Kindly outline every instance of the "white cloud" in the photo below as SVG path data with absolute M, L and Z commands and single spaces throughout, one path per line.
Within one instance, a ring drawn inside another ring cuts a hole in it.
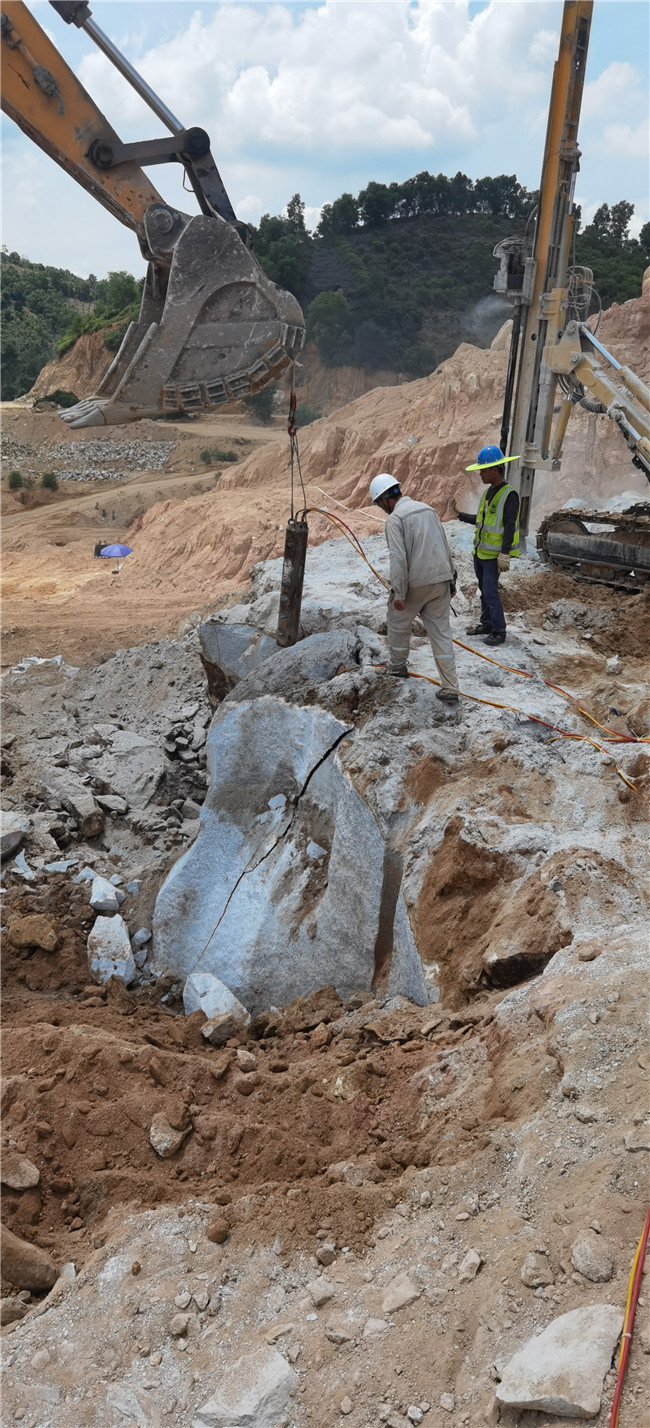
M 605 127 L 603 137 L 605 151 L 610 154 L 628 159 L 644 159 L 647 164 L 649 149 L 649 138 L 647 121 L 643 120 L 635 130 L 628 124 L 613 124 Z
M 596 116 L 606 116 L 612 113 L 620 113 L 621 100 L 629 101 L 631 96 L 638 94 L 641 77 L 638 70 L 628 62 L 612 62 L 594 81 L 585 84 L 581 114 L 584 121 Z
M 555 0 L 540 0 L 540 4 L 508 4 L 495 0 L 471 19 L 467 0 L 393 0 L 389 3 L 362 4 L 325 0 L 316 8 L 297 10 L 285 3 L 271 6 L 224 4 L 212 13 L 193 11 L 174 37 L 148 49 L 139 61 L 141 72 L 185 123 L 202 123 L 210 130 L 216 152 L 234 154 L 251 147 L 281 146 L 289 152 L 353 149 L 394 151 L 420 150 L 434 156 L 451 145 L 468 145 L 482 128 L 518 108 L 522 99 L 547 92 L 552 38 L 557 45 L 557 30 L 547 23 L 558 15 Z M 142 104 L 99 53 L 83 58 L 79 76 L 116 122 L 142 123 L 144 112 Z M 485 54 L 500 55 L 486 84 Z

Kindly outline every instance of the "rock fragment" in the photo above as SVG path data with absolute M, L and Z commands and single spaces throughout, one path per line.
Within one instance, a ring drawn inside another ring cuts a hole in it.
M 532 1338 L 513 1357 L 502 1372 L 501 1382 L 496 1386 L 496 1397 L 499 1404 L 521 1410 L 531 1409 L 563 1417 L 596 1417 L 600 1410 L 603 1383 L 612 1361 L 612 1357 L 623 1325 L 623 1312 L 618 1306 L 595 1304 L 571 1311 L 553 1320 L 542 1333 Z
M 475 1277 L 482 1263 L 482 1257 L 476 1249 L 470 1247 L 460 1264 L 459 1268 L 458 1277 L 460 1282 L 471 1282 Z
M 526 1256 L 521 1269 L 521 1279 L 523 1284 L 532 1289 L 552 1284 L 555 1282 L 546 1257 L 538 1253 L 531 1251 Z
M 118 912 L 120 905 L 124 900 L 124 895 L 106 879 L 97 874 L 93 879 L 89 901 L 94 911 L 107 915 L 112 915 Z
M 48 1254 L 39 1247 L 20 1238 L 2 1224 L 0 1241 L 3 1277 L 18 1288 L 39 1291 L 51 1289 L 57 1278 L 57 1272 L 53 1263 Z
M 392 1280 L 382 1301 L 382 1309 L 384 1314 L 393 1313 L 413 1303 L 420 1297 L 421 1289 L 410 1277 L 407 1272 L 403 1271 Z
M 286 1409 L 291 1395 L 298 1383 L 298 1376 L 280 1353 L 271 1347 L 265 1346 L 243 1356 L 221 1375 L 216 1392 L 198 1411 L 192 1422 L 192 1428 L 233 1428 L 237 1424 L 243 1428 L 274 1428 Z
M 57 922 L 53 917 L 35 913 L 18 918 L 9 924 L 8 933 L 9 940 L 15 947 L 24 948 L 38 948 L 47 952 L 54 952 L 59 947 L 59 927 Z
M 0 1170 L 0 1182 L 14 1190 L 25 1190 L 38 1185 L 40 1178 L 40 1173 L 37 1167 L 25 1156 L 8 1147 L 3 1153 Z
M 99 915 L 96 920 L 88 938 L 88 961 L 91 977 L 97 982 L 106 983 L 111 976 L 116 976 L 128 986 L 136 977 L 136 969 L 126 924 L 120 915 L 109 917 Z
M 633 1152 L 646 1151 L 650 1151 L 650 1124 L 648 1125 L 643 1125 L 628 1132 L 625 1137 L 625 1146 L 627 1150 Z
M 318 1308 L 333 1298 L 336 1291 L 330 1281 L 323 1275 L 308 1284 L 307 1289 L 316 1308 Z
M 154 1116 L 150 1128 L 149 1137 L 151 1146 L 160 1158 L 168 1158 L 175 1154 L 182 1144 L 186 1134 L 183 1130 L 179 1130 L 171 1126 L 167 1117 L 163 1111 Z
M 454 1411 L 455 1405 L 455 1399 L 453 1394 L 445 1392 L 441 1396 L 440 1401 L 440 1406 L 445 1412 L 450 1413 Z
M 10 855 L 27 835 L 32 825 L 30 819 L 27 815 L 4 810 L 0 810 L 0 856 L 4 858 Z
M 192 973 L 186 980 L 183 992 L 183 1002 L 186 1015 L 190 1015 L 197 1010 L 203 1011 L 208 1020 L 216 1019 L 229 1014 L 240 1028 L 250 1023 L 250 1016 L 247 1010 L 220 979 L 209 973 Z
M 236 1036 L 241 1029 L 241 1022 L 232 1012 L 209 1019 L 201 1029 L 202 1036 L 214 1046 L 223 1046 L 231 1037 Z
M 230 1227 L 227 1221 L 221 1216 L 217 1215 L 213 1215 L 209 1221 L 206 1230 L 206 1238 L 213 1243 L 220 1244 L 224 1243 L 230 1232 Z
M 575 1270 L 593 1283 L 608 1282 L 612 1277 L 614 1269 L 614 1260 L 610 1249 L 606 1241 L 598 1234 L 589 1229 L 580 1234 L 571 1247 L 571 1261 Z

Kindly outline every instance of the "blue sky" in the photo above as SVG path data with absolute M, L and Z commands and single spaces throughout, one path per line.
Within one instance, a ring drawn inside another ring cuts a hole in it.
M 513 171 L 528 188 L 538 184 L 553 63 L 557 53 L 562 7 L 560 0 L 323 0 L 312 4 L 184 3 L 99 0 L 92 13 L 185 124 L 200 123 L 212 134 L 214 154 L 239 216 L 255 222 L 263 211 L 279 212 L 293 193 L 299 190 L 314 222 L 321 205 L 346 190 L 356 192 L 370 179 L 401 180 L 423 169 L 478 176 Z M 595 0 L 580 137 L 583 159 L 576 192 L 587 220 L 601 202 L 628 198 L 636 204 L 635 229 L 648 219 L 647 123 L 648 119 L 649 9 L 644 0 Z M 112 268 L 143 269 L 135 239 L 3 118 L 3 242 L 33 259 L 100 275 Z M 152 137 L 165 131 L 82 32 L 64 24 L 43 0 L 31 0 L 30 8 L 123 138 Z M 193 212 L 174 168 L 149 171 L 166 198 Z

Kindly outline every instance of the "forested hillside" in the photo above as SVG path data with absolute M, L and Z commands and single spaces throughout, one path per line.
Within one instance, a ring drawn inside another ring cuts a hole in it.
M 3 249 L 1 255 L 2 296 L 1 303 L 2 400 L 11 400 L 29 390 L 44 365 L 58 352 L 64 351 L 82 331 L 96 330 L 108 324 L 114 329 L 120 318 L 126 319 L 139 304 L 140 283 L 129 273 L 115 272 L 100 280 L 91 274 L 86 280 L 64 269 L 34 263 L 17 253 Z M 111 332 L 107 331 L 106 341 L 109 348 L 116 345 Z
M 264 215 L 251 234 L 255 254 L 273 280 L 295 293 L 307 314 L 308 330 L 325 364 L 399 370 L 412 377 L 428 373 L 464 340 L 486 346 L 510 310 L 492 294 L 494 244 L 506 236 L 532 230 L 536 200 L 511 174 L 473 181 L 459 172 L 453 178 L 424 172 L 400 184 L 369 183 L 357 196 L 346 194 L 324 207 L 314 235 L 305 228 L 303 201 L 296 193 L 283 216 Z M 124 271 L 83 279 L 65 270 L 33 263 L 18 254 L 2 250 L 2 398 L 13 399 L 30 388 L 44 364 L 71 345 L 82 332 L 104 330 L 107 350 L 116 351 L 128 321 L 137 314 L 141 282 Z M 611 207 L 603 205 L 576 239 L 575 262 L 592 268 L 603 307 L 640 295 L 643 269 L 650 260 L 650 224 L 644 225 L 638 242 L 628 236 L 634 206 L 624 200 Z

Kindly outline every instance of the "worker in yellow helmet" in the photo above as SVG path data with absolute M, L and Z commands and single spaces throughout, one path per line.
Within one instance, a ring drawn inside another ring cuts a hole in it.
M 505 464 L 517 457 L 506 457 L 498 446 L 490 445 L 481 449 L 475 462 L 467 470 L 478 470 L 485 487 L 476 515 L 459 511 L 454 500 L 450 501 L 450 507 L 460 521 L 474 525 L 476 529 L 473 546 L 473 560 L 481 597 L 481 617 L 479 623 L 466 631 L 471 635 L 482 635 L 486 644 L 490 646 L 502 645 L 506 638 L 506 623 L 498 586 L 499 574 L 510 569 L 510 559 L 519 555 L 519 496 L 515 489 L 508 484 L 505 477 Z

